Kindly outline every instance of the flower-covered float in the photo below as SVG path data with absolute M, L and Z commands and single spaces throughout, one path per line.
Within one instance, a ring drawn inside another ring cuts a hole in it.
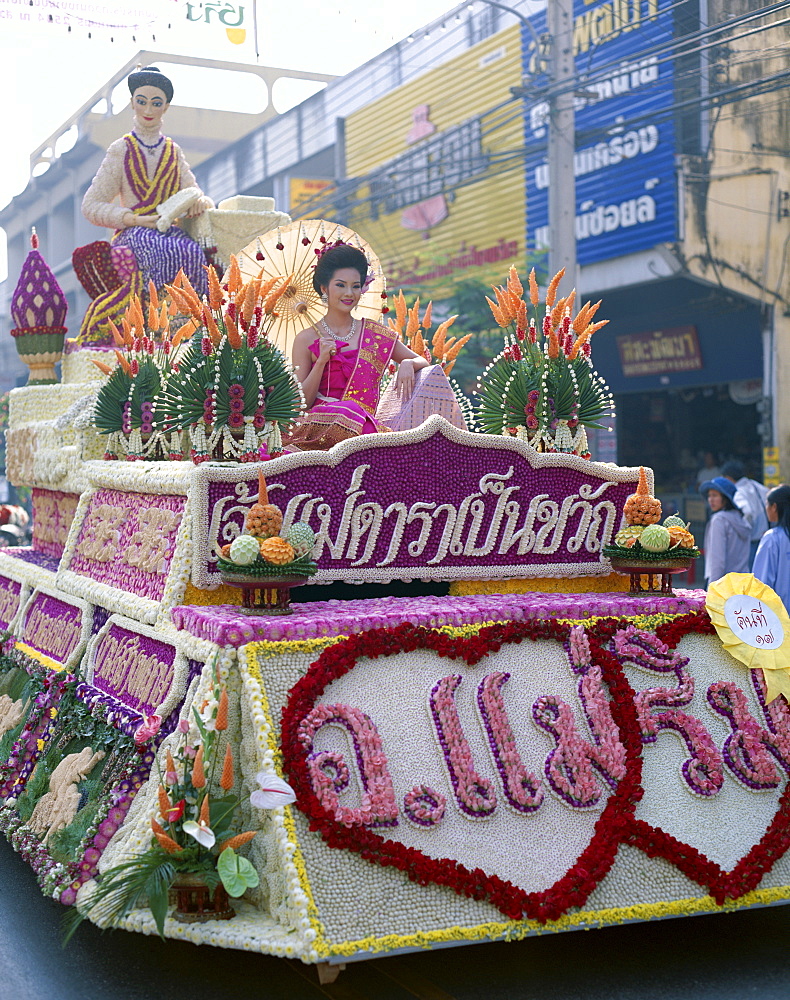
M 653 551 L 647 529 L 662 518 L 650 504 L 651 472 L 589 461 L 583 431 L 610 403 L 587 358 L 594 308 L 550 301 L 539 324 L 529 325 L 514 272 L 496 294 L 495 315 L 509 330 L 497 370 L 501 388 L 477 412 L 489 433 L 471 433 L 434 414 L 414 429 L 352 438 L 328 451 L 277 455 L 278 433 L 300 401 L 286 362 L 270 355 L 277 382 L 258 377 L 250 329 L 285 282 L 242 292 L 232 275 L 205 305 L 176 283 L 177 321 L 165 300 L 140 303 L 119 335 L 117 366 L 105 351 L 106 381 L 85 381 L 88 364 L 65 366 L 61 385 L 16 389 L 10 397 L 9 472 L 34 490 L 33 545 L 0 551 L 0 620 L 7 636 L 0 668 L 0 827 L 35 870 L 43 891 L 101 925 L 302 959 L 330 979 L 345 962 L 383 953 L 785 901 L 790 897 L 790 712 L 776 672 L 786 671 L 789 620 L 775 598 L 737 579 L 717 596 L 709 616 L 701 590 L 629 593 L 630 576 L 614 572 L 610 551 Z M 233 573 L 277 574 L 300 559 L 313 564 L 284 615 L 249 614 Z M 380 586 L 378 596 L 337 597 L 336 583 Z M 660 526 L 688 556 L 694 545 L 681 524 Z M 243 406 L 232 405 L 234 383 L 244 385 Z

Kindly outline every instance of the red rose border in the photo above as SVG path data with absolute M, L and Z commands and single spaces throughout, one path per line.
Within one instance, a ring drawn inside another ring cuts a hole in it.
M 709 891 L 719 905 L 753 890 L 790 846 L 790 780 L 786 784 L 776 813 L 764 836 L 729 873 L 695 849 L 635 817 L 636 805 L 642 797 L 642 741 L 635 707 L 634 692 L 619 660 L 606 645 L 617 630 L 631 624 L 629 619 L 607 618 L 586 626 L 593 663 L 599 666 L 610 695 L 610 708 L 626 753 L 626 773 L 597 820 L 591 842 L 562 878 L 542 892 L 528 892 L 479 868 L 471 869 L 450 859 L 435 859 L 365 828 L 341 826 L 321 805 L 312 787 L 306 756 L 298 738 L 298 727 L 331 682 L 350 671 L 360 658 L 376 658 L 427 648 L 448 659 L 461 659 L 471 666 L 508 643 L 549 639 L 568 647 L 571 626 L 555 620 L 497 623 L 469 637 L 455 637 L 410 623 L 355 634 L 326 649 L 291 690 L 282 714 L 282 747 L 285 771 L 297 795 L 296 804 L 309 820 L 309 830 L 317 832 L 330 847 L 349 850 L 378 865 L 397 868 L 418 885 L 443 885 L 466 897 L 491 903 L 510 920 L 531 919 L 544 924 L 580 907 L 609 872 L 622 842 L 637 847 L 650 857 L 663 857 L 690 879 Z M 655 635 L 672 649 L 687 634 L 716 634 L 706 611 L 681 616 L 656 628 Z

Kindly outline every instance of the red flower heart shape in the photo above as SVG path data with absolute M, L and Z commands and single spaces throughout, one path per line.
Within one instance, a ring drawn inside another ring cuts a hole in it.
M 379 658 L 420 649 L 431 650 L 443 657 L 473 665 L 506 644 L 550 638 L 568 646 L 570 627 L 551 620 L 495 624 L 469 637 L 456 637 L 408 624 L 392 629 L 378 629 L 355 635 L 327 648 L 291 690 L 282 715 L 282 745 L 285 769 L 297 795 L 297 805 L 329 846 L 350 850 L 377 865 L 397 868 L 418 884 L 435 884 L 450 887 L 461 895 L 492 903 L 509 919 L 555 920 L 570 908 L 579 908 L 612 867 L 620 843 L 634 832 L 634 809 L 641 796 L 641 739 L 632 690 L 617 658 L 607 654 L 602 643 L 623 623 L 612 620 L 596 623 L 597 644 L 592 657 L 610 694 L 609 708 L 625 752 L 625 770 L 595 823 L 592 838 L 565 874 L 544 891 L 527 891 L 494 874 L 471 868 L 451 859 L 431 857 L 417 849 L 386 838 L 363 825 L 343 825 L 319 800 L 313 787 L 307 752 L 300 738 L 300 726 L 330 684 L 354 668 L 361 658 Z
M 763 836 L 728 872 L 694 847 L 679 840 L 664 830 L 637 818 L 632 814 L 624 841 L 638 848 L 650 857 L 661 857 L 675 865 L 684 875 L 706 889 L 720 906 L 728 899 L 735 900 L 756 888 L 762 879 L 790 847 L 790 782 L 787 782 L 778 802 L 777 809 Z M 709 636 L 716 633 L 706 611 L 683 616 L 657 627 L 655 635 L 672 650 L 682 638 L 694 632 Z M 612 660 L 611 666 L 619 662 L 615 656 L 604 648 L 604 642 L 612 633 L 607 631 L 591 639 L 592 649 L 600 660 Z

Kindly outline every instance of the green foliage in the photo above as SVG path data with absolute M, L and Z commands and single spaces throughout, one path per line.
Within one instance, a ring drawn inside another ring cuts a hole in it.
M 103 784 L 97 779 L 91 779 L 78 786 L 88 794 L 88 801 L 77 813 L 74 819 L 68 826 L 52 835 L 48 842 L 51 857 L 56 861 L 63 863 L 68 863 L 78 856 L 78 850 L 88 829 L 94 821 L 100 805 L 100 795 L 103 790 Z
M 231 847 L 221 852 L 217 864 L 217 871 L 228 894 L 233 897 L 240 897 L 249 888 L 255 888 L 259 883 L 259 877 L 253 865 L 245 858 L 237 854 Z
M 121 431 L 123 422 L 123 409 L 128 397 L 132 381 L 131 377 L 119 365 L 99 391 L 94 410 L 94 423 L 100 433 L 106 434 Z
M 264 419 L 285 427 L 294 421 L 300 412 L 301 398 L 297 384 L 282 352 L 264 338 L 251 350 L 244 342 L 240 348 L 233 348 L 224 336 L 217 348 L 208 357 L 204 354 L 200 343 L 193 340 L 180 362 L 178 371 L 172 370 L 155 404 L 155 425 L 159 430 L 184 429 L 203 420 L 207 391 L 214 393 L 214 426 L 226 425 L 231 412 L 229 390 L 233 384 L 244 386 L 242 415 L 246 417 L 255 416 L 259 406 L 259 387 L 265 388 Z
M 16 726 L 9 730 L 0 737 L 0 763 L 5 763 L 10 755 L 14 745 L 24 727 L 25 719 L 23 718 Z

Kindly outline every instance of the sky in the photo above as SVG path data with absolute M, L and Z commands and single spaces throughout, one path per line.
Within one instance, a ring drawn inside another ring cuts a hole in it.
M 0 92 L 3 96 L 5 138 L 0 163 L 0 209 L 28 183 L 30 155 L 76 112 L 111 76 L 142 49 L 338 75 L 345 74 L 456 6 L 451 0 L 401 0 L 385 6 L 340 0 L 244 0 L 241 4 L 184 2 L 180 0 L 130 0 L 130 4 L 95 0 L 0 0 Z M 206 106 L 198 79 L 188 80 L 194 104 Z M 0 281 L 4 277 L 5 236 L 0 228 Z M 221 14 L 230 25 L 241 16 L 243 26 L 227 28 L 220 20 Z M 257 12 L 257 32 L 253 31 L 253 9 Z

